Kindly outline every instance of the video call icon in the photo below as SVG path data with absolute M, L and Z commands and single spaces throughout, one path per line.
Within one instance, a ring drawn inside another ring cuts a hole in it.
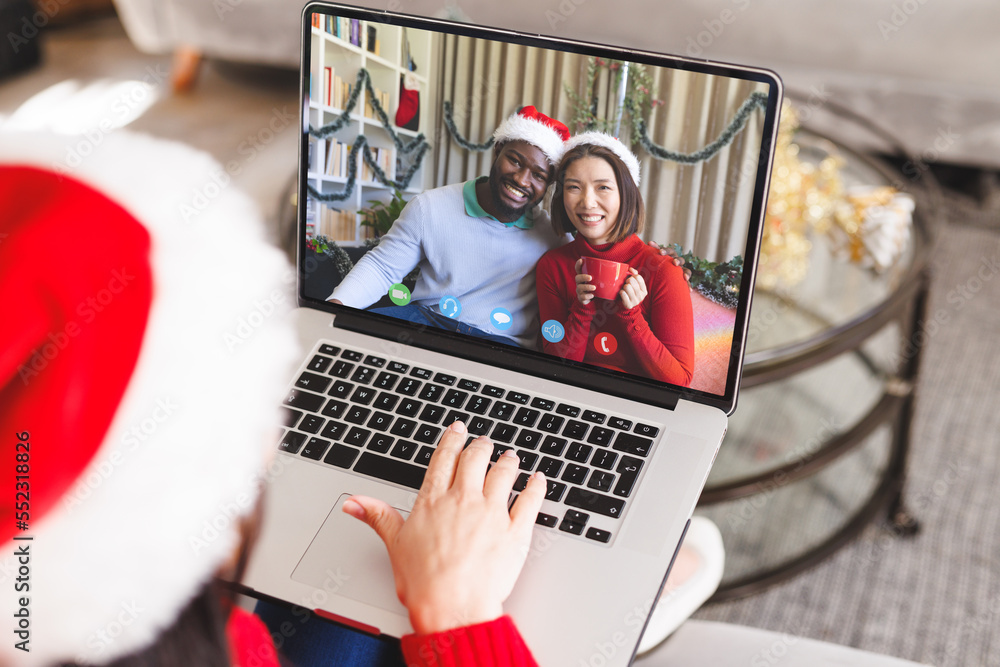
M 553 320 L 548 320 L 542 324 L 542 334 L 546 341 L 553 343 L 558 343 L 564 338 L 565 332 L 563 325 L 559 321 Z
M 491 312 L 490 319 L 494 327 L 501 330 L 507 330 L 512 326 L 513 322 L 512 316 L 509 310 L 501 307 L 497 307 Z
M 439 303 L 440 312 L 447 317 L 454 319 L 461 313 L 462 308 L 461 304 L 457 298 L 453 296 L 443 296 Z
M 411 299 L 411 292 L 403 283 L 397 283 L 390 286 L 388 293 L 389 298 L 395 305 L 400 306 L 408 305 Z

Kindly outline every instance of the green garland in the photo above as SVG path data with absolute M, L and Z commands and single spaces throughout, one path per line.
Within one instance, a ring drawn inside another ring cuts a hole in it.
M 720 263 L 708 261 L 694 255 L 690 252 L 684 253 L 682 247 L 677 243 L 669 245 L 679 257 L 685 260 L 683 268 L 691 270 L 690 285 L 705 297 L 727 308 L 736 308 L 739 299 L 740 285 L 742 280 L 743 262 L 742 257 L 738 255 L 729 261 Z

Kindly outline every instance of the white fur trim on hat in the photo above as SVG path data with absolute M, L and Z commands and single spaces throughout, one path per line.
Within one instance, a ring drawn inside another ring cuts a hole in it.
M 608 134 L 595 131 L 581 133 L 570 138 L 565 144 L 565 152 L 581 145 L 597 145 L 607 148 L 615 153 L 622 161 L 628 169 L 636 186 L 640 185 L 640 167 L 638 159 L 634 153 L 630 150 L 618 139 Z
M 90 185 L 124 207 L 150 231 L 154 297 L 136 368 L 102 444 L 90 464 L 59 503 L 32 526 L 31 653 L 15 650 L 11 639 L 0 644 L 0 664 L 39 666 L 63 662 L 104 663 L 147 646 L 166 628 L 238 545 L 238 519 L 254 508 L 264 467 L 277 450 L 280 399 L 298 348 L 288 315 L 294 300 L 294 275 L 282 253 L 267 243 L 260 210 L 246 195 L 219 182 L 230 177 L 211 156 L 183 145 L 119 130 L 111 132 L 68 175 Z M 0 163 L 31 165 L 56 171 L 81 139 L 50 134 L 9 132 L 0 128 Z M 17 569 L 11 541 L 0 555 L 0 583 L 7 590 Z M 0 616 L 12 619 L 18 595 L 0 595 Z M 210 187 L 215 195 L 200 211 L 191 208 L 192 197 Z
M 551 164 L 556 165 L 561 160 L 564 150 L 564 141 L 557 131 L 537 120 L 515 113 L 503 121 L 495 131 L 493 136 L 496 143 L 500 144 L 508 141 L 519 140 L 525 141 L 539 148 L 544 153 Z

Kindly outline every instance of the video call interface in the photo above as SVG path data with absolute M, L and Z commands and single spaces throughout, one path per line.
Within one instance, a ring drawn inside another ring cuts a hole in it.
M 308 162 L 305 251 L 328 259 L 305 279 L 307 296 L 515 348 L 532 350 L 573 363 L 721 396 L 733 367 L 733 345 L 758 163 L 764 136 L 767 82 L 613 60 L 314 13 L 309 45 Z M 565 165 L 561 187 L 554 182 L 559 169 L 517 140 L 481 149 L 504 119 L 528 105 L 566 125 L 572 135 L 592 128 L 618 138 L 639 160 L 639 186 L 601 157 L 576 158 Z M 710 156 L 695 163 L 651 154 L 649 143 L 675 153 L 703 153 L 725 133 L 731 138 Z M 628 232 L 625 199 L 634 195 L 642 200 L 645 224 L 633 234 Z M 562 194 L 561 228 L 552 223 L 557 193 Z M 504 210 L 503 221 L 486 211 Z

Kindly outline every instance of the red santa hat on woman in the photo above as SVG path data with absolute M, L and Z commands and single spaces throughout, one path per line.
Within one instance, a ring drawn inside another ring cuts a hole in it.
M 238 547 L 238 521 L 252 510 L 269 460 L 276 448 L 279 395 L 298 345 L 284 315 L 291 307 L 294 277 L 281 253 L 267 244 L 258 207 L 227 183 L 227 173 L 209 156 L 186 147 L 118 130 L 82 154 L 83 139 L 0 130 L 0 378 L 0 473 L 8 485 L 0 500 L 3 509 L 0 614 L 22 632 L 0 643 L 0 664 L 49 665 L 61 662 L 104 663 L 148 646 Z
M 525 106 L 502 122 L 495 131 L 493 136 L 496 144 L 500 144 L 514 140 L 520 140 L 525 141 L 539 148 L 546 156 L 551 165 L 558 164 L 563 154 L 565 141 L 570 137 L 569 128 L 564 124 L 540 112 L 533 106 Z
M 619 157 L 628 169 L 636 186 L 640 185 L 640 167 L 638 157 L 618 139 L 609 134 L 595 131 L 589 131 L 575 135 L 565 143 L 565 152 L 581 145 L 597 145 L 609 149 Z

